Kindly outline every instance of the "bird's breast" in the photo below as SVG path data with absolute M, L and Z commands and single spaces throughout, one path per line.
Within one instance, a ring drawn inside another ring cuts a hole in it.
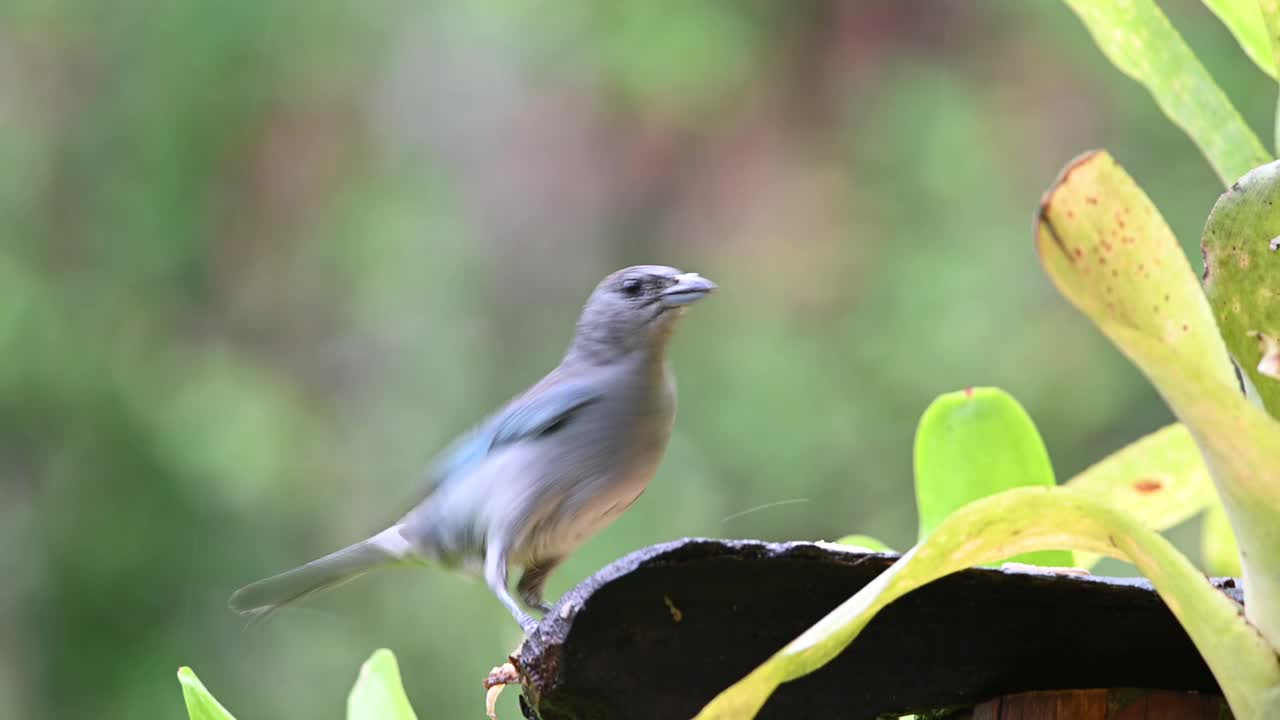
M 557 489 L 547 494 L 539 519 L 528 528 L 528 545 L 536 557 L 562 556 L 608 525 L 636 502 L 654 476 L 667 447 L 674 419 L 674 396 L 664 388 L 660 393 L 650 393 L 648 398 L 622 397 L 608 398 L 592 407 L 563 431 L 577 436 L 563 438 L 564 455 L 555 465 L 564 471 L 550 481 Z
M 666 450 L 676 412 L 674 393 L 665 376 L 661 384 L 617 383 L 597 401 L 585 406 L 561 427 L 541 437 L 520 442 L 498 450 L 441 489 L 421 509 L 412 523 L 417 541 L 435 556 L 464 558 L 482 552 L 493 542 L 503 543 L 509 560 L 515 563 L 565 555 L 617 518 L 639 498 L 652 478 Z

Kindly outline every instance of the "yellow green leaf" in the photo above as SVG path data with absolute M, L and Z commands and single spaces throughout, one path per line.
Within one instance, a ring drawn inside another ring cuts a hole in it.
M 1144 526 L 1154 530 L 1169 529 L 1218 503 L 1209 474 L 1190 432 L 1182 424 L 1173 424 L 1140 439 L 1091 466 L 1064 484 L 1089 497 L 1125 511 Z M 1095 564 L 1099 555 L 1076 552 L 1077 566 L 1087 568 Z
M 1242 559 L 1247 615 L 1274 647 L 1280 648 L 1280 425 L 1242 395 L 1207 301 L 1180 246 L 1146 195 L 1106 152 L 1095 152 L 1081 157 L 1067 167 L 1042 202 L 1036 240 L 1043 267 L 1061 293 L 1079 309 L 1150 379 L 1177 417 L 1186 425 L 1201 451 L 1244 555 Z
M 1220 505 L 1215 505 L 1206 512 L 1201 530 L 1201 549 L 1202 563 L 1208 573 L 1215 576 L 1224 576 L 1239 577 L 1242 573 L 1238 546 L 1224 510 Z
M 416 720 L 416 716 L 404 691 L 397 662 L 393 653 L 387 649 L 379 649 L 363 664 L 356 682 L 348 698 L 348 720 Z
M 1264 72 L 1273 78 L 1277 77 L 1276 65 L 1272 52 L 1271 43 L 1259 4 L 1259 0 L 1203 0 L 1205 6 L 1209 8 L 1230 31 L 1250 59 Z
M 1225 186 L 1251 169 L 1272 159 L 1263 145 L 1175 28 L 1153 0 L 1064 0 L 1081 19 L 1105 56 L 1122 72 L 1146 87 L 1164 113 L 1197 144 Z
M 181 667 L 177 674 L 183 693 L 185 703 L 190 720 L 235 720 L 233 716 L 217 701 L 189 667 Z
M 1273 650 L 1241 615 L 1239 606 L 1219 591 L 1163 537 L 1122 512 L 1067 488 L 1018 488 L 980 500 L 950 515 L 942 525 L 878 577 L 701 710 L 696 720 L 739 720 L 755 716 L 778 685 L 814 671 L 845 650 L 878 611 L 903 594 L 958 570 L 1016 554 L 1049 549 L 1076 549 L 1132 561 L 1151 582 L 1201 652 L 1239 720 L 1260 720 L 1280 685 L 1280 668 Z
M 918 539 L 923 539 L 949 515 L 972 501 L 1016 487 L 1055 485 L 1055 477 L 1047 450 L 1032 420 L 1023 407 L 1009 394 L 997 388 L 984 387 L 943 394 L 934 400 L 922 415 L 915 437 L 914 452 L 914 479 L 919 517 Z M 1046 566 L 1070 566 L 1075 561 L 1071 553 L 1055 550 L 1022 557 L 999 559 Z

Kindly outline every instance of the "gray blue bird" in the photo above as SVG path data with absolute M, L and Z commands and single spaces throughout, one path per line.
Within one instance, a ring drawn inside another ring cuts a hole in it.
M 634 266 L 615 272 L 599 283 L 585 304 L 572 341 L 560 364 L 542 379 L 445 449 L 430 465 L 426 498 L 389 528 L 369 538 L 294 569 L 248 585 L 231 595 L 230 606 L 241 613 L 261 615 L 385 565 L 430 562 L 477 572 L 528 633 L 537 623 L 513 598 L 508 583 L 509 567 L 521 568 L 517 591 L 528 608 L 549 610 L 542 593 L 550 574 L 572 551 L 623 513 L 647 487 L 665 452 L 675 417 L 677 391 L 665 351 L 677 320 L 685 308 L 718 287 L 699 275 L 663 266 Z

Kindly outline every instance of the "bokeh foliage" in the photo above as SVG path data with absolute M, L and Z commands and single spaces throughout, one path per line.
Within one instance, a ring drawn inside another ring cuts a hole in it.
M 628 550 L 683 535 L 831 539 L 854 527 L 903 548 L 915 538 L 910 438 L 921 411 L 939 393 L 978 383 L 1008 388 L 1035 418 L 1062 478 L 1170 420 L 1152 390 L 1034 271 L 1024 236 L 1045 180 L 1079 148 L 1105 144 L 1142 183 L 1190 251 L 1221 186 L 1188 140 L 1100 56 L 1085 29 L 1058 3 L 991 2 L 805 3 L 557 3 L 406 3 L 15 0 L 0 6 L 0 561 L 0 717 L 175 717 L 182 710 L 166 679 L 189 663 L 240 716 L 338 718 L 353 669 L 377 646 L 395 648 L 412 702 L 424 717 L 469 717 L 481 708 L 480 678 L 518 641 L 518 631 L 480 584 L 432 570 L 371 576 L 315 606 L 249 629 L 224 607 L 230 589 L 367 534 L 412 503 L 421 465 L 447 440 L 556 362 L 584 294 L 603 273 L 630 262 L 671 263 L 712 276 L 725 290 L 688 317 L 674 347 L 682 400 L 676 438 L 653 488 L 617 524 L 578 553 L 552 581 L 552 596 Z M 1272 121 L 1274 88 L 1199 2 L 1160 3 L 1256 132 Z

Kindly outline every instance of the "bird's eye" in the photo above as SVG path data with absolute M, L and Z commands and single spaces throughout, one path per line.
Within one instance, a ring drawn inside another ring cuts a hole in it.
M 623 281 L 621 285 L 621 290 L 623 295 L 630 298 L 638 297 L 643 289 L 643 283 L 639 280 L 634 278 L 630 278 Z

